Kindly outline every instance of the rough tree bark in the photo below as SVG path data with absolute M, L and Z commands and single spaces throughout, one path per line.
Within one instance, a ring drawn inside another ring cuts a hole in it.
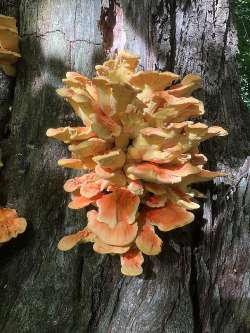
M 0 255 L 0 332 L 5 333 L 23 333 L 44 332 L 81 333 L 132 332 L 169 333 L 210 332 L 245 333 L 250 331 L 250 265 L 249 254 L 250 240 L 249 217 L 250 211 L 249 172 L 250 160 L 246 157 L 249 150 L 249 117 L 239 97 L 239 82 L 236 63 L 237 39 L 229 0 L 133 0 L 108 1 L 94 0 L 0 0 L 0 13 L 18 16 L 21 38 L 22 60 L 18 65 L 18 73 L 15 84 L 1 72 L 0 95 L 0 137 L 5 167 L 1 170 L 0 184 L 1 188 L 0 203 L 9 207 L 16 207 L 21 215 L 27 218 L 29 226 L 25 234 L 1 248 Z M 84 221 L 82 213 L 71 212 L 67 207 L 68 196 L 62 190 L 63 183 L 70 173 L 58 167 L 56 161 L 67 154 L 65 146 L 46 138 L 45 132 L 48 127 L 65 126 L 76 121 L 71 110 L 55 93 L 55 88 L 61 86 L 61 79 L 67 70 L 76 70 L 92 76 L 95 63 L 101 63 L 108 51 L 113 52 L 118 48 L 124 48 L 141 55 L 141 64 L 146 69 L 172 70 L 182 75 L 190 72 L 200 74 L 203 78 L 205 88 L 197 95 L 204 100 L 207 112 L 206 119 L 209 123 L 220 124 L 229 130 L 230 136 L 226 139 L 215 140 L 203 147 L 210 159 L 210 168 L 226 170 L 228 176 L 202 188 L 207 192 L 207 198 L 193 225 L 181 230 L 170 232 L 163 236 L 166 244 L 160 256 L 146 260 L 144 274 L 133 279 L 120 276 L 118 258 L 98 255 L 85 245 L 65 254 L 57 250 L 56 245 L 62 235 L 79 229 Z

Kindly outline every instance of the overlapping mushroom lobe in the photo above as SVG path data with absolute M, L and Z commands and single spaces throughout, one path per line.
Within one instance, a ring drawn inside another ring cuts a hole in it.
M 0 15 L 0 66 L 7 75 L 14 76 L 16 73 L 14 65 L 19 59 L 21 57 L 19 47 L 19 38 L 16 23 L 16 18 L 8 16 Z

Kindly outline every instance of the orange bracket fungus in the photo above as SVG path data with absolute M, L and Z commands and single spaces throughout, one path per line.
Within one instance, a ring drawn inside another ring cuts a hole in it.
M 19 49 L 19 38 L 17 29 L 16 24 L 16 18 L 7 16 L 0 15 L 0 66 L 6 74 L 11 76 L 15 76 L 16 71 L 14 65 L 18 60 L 21 57 Z
M 13 238 L 16 238 L 17 236 L 25 231 L 27 224 L 25 219 L 23 218 L 18 217 L 15 209 L 5 208 L 0 208 L 0 246 L 4 243 L 8 241 Z
M 7 242 L 13 238 L 16 238 L 17 236 L 25 231 L 27 224 L 25 219 L 23 218 L 18 217 L 18 216 L 15 209 L 5 208 L 0 208 L 0 248 L 3 244 L 3 243 Z M 1 150 L 0 152 L 0 168 L 4 166 L 1 160 Z
M 20 57 L 21 57 L 19 49 L 19 40 L 18 33 L 16 25 L 16 19 L 8 16 L 0 15 L 0 66 L 6 74 L 14 77 L 16 73 L 13 64 L 17 62 Z M 17 235 L 24 232 L 27 224 L 25 219 L 17 216 L 16 210 L 7 208 L 0 208 L 0 246 L 11 239 L 17 237 Z M 1 150 L 0 153 L 0 167 L 4 166 L 1 160 Z
M 195 219 L 192 210 L 199 208 L 199 204 L 193 199 L 202 194 L 190 187 L 193 183 L 207 181 L 224 174 L 218 172 L 214 172 L 203 169 L 208 159 L 197 150 L 200 143 L 215 136 L 224 136 L 228 133 L 221 127 L 210 127 L 199 122 L 195 123 L 187 119 L 203 115 L 204 111 L 203 103 L 190 95 L 201 86 L 201 77 L 190 74 L 180 80 L 179 76 L 170 72 L 144 71 L 135 72 L 139 62 L 139 57 L 122 51 L 115 58 L 96 66 L 97 76 L 91 80 L 79 73 L 68 72 L 63 80 L 65 87 L 57 90 L 58 94 L 67 100 L 83 123 L 83 127 L 71 127 L 51 129 L 47 130 L 47 136 L 62 141 L 67 144 L 72 157 L 58 160 L 60 166 L 86 171 L 83 175 L 67 180 L 64 186 L 65 191 L 71 193 L 70 209 L 80 209 L 90 205 L 94 208 L 87 212 L 88 223 L 86 227 L 77 233 L 63 237 L 58 244 L 59 249 L 63 251 L 69 250 L 79 243 L 92 242 L 94 251 L 103 254 L 116 254 L 120 256 L 122 274 L 133 276 L 142 274 L 143 255 L 156 255 L 161 252 L 162 241 L 157 234 L 157 229 L 164 232 L 187 225 Z

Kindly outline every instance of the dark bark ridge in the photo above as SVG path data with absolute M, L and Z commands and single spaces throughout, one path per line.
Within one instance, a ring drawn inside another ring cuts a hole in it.
M 13 96 L 15 81 L 15 79 L 7 76 L 1 70 L 0 75 L 0 141 L 3 141 L 8 138 L 9 134 L 9 129 L 8 125 L 11 115 Z M 17 17 L 18 13 L 16 2 L 8 0 L 3 3 L 0 0 L 0 14 L 5 15 Z M 4 202 L 4 193 L 0 193 L 0 197 Z M 2 151 L 0 147 L 0 162 L 2 159 Z
M 17 332 L 147 332 L 154 333 L 177 332 L 250 332 L 249 274 L 250 270 L 249 251 L 250 238 L 249 221 L 250 194 L 249 189 L 249 141 L 247 113 L 240 100 L 236 61 L 237 41 L 231 9 L 228 0 L 187 1 L 169 0 L 114 1 L 86 0 L 21 0 L 19 7 L 22 59 L 18 67 L 14 99 L 8 82 L 0 81 L 0 109 L 1 145 L 3 149 L 5 166 L 1 174 L 1 203 L 18 209 L 21 215 L 27 218 L 29 226 L 25 234 L 1 248 L 0 257 L 0 288 L 1 292 L 0 329 L 2 333 Z M 67 207 L 68 196 L 63 192 L 62 185 L 73 173 L 58 167 L 55 161 L 67 155 L 66 147 L 46 138 L 45 131 L 50 127 L 73 125 L 77 121 L 67 104 L 56 96 L 55 89 L 61 85 L 61 79 L 67 70 L 75 70 L 91 76 L 95 64 L 101 62 L 106 54 L 122 48 L 141 55 L 143 69 L 171 70 L 183 75 L 190 72 L 200 74 L 204 80 L 204 90 L 197 95 L 204 100 L 207 112 L 206 119 L 208 123 L 220 124 L 229 130 L 230 136 L 203 146 L 210 160 L 210 168 L 224 170 L 230 175 L 202 188 L 207 192 L 207 199 L 192 226 L 163 235 L 166 245 L 161 255 L 147 259 L 143 275 L 134 279 L 120 276 L 118 258 L 95 255 L 89 246 L 81 246 L 67 253 L 58 252 L 56 245 L 62 235 L 78 230 L 82 227 L 85 218 L 83 212 L 72 212 Z M 10 117 L 7 109 L 14 101 L 9 126 L 10 130 L 6 132 L 6 123 Z M 1 13 L 14 14 L 5 12 L 7 1 L 0 1 Z M 18 2 L 10 1 L 12 10 Z

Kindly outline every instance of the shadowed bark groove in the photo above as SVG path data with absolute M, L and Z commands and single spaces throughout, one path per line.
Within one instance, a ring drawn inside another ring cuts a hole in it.
M 99 23 L 99 28 L 102 34 L 103 46 L 104 51 L 107 52 L 112 48 L 114 39 L 114 33 L 113 31 L 116 24 L 116 7 L 117 5 L 115 0 L 103 0 L 101 6 L 101 11 Z
M 249 251 L 250 238 L 249 223 L 250 194 L 249 189 L 249 117 L 239 97 L 239 82 L 235 57 L 237 50 L 237 40 L 229 0 L 184 1 L 180 0 L 128 0 L 112 1 L 90 0 L 21 0 L 19 8 L 22 59 L 19 65 L 10 123 L 10 131 L 2 130 L 10 116 L 4 117 L 13 98 L 8 77 L 0 85 L 0 139 L 4 152 L 5 165 L 1 175 L 1 203 L 17 208 L 20 214 L 28 219 L 29 226 L 26 234 L 0 248 L 0 286 L 1 294 L 0 317 L 0 331 L 4 333 L 63 332 L 72 333 L 131 333 L 148 332 L 153 333 L 210 332 L 244 333 L 250 331 L 249 274 L 250 270 Z M 149 69 L 172 70 L 182 75 L 191 72 L 199 74 L 203 77 L 204 89 L 196 94 L 203 99 L 207 110 L 206 121 L 220 124 L 229 130 L 231 136 L 206 144 L 203 148 L 210 160 L 209 168 L 225 170 L 229 177 L 201 187 L 208 195 L 193 225 L 162 235 L 166 244 L 158 257 L 146 258 L 143 276 L 129 279 L 120 275 L 118 258 L 94 254 L 89 246 L 81 246 L 67 253 L 58 252 L 56 245 L 61 236 L 80 229 L 85 221 L 85 212 L 74 212 L 67 208 L 68 196 L 63 192 L 62 185 L 73 173 L 58 167 L 56 161 L 68 154 L 64 145 L 45 138 L 46 128 L 72 125 L 77 121 L 69 107 L 55 94 L 55 89 L 61 85 L 61 79 L 67 70 L 76 70 L 90 76 L 94 73 L 94 65 L 102 61 L 106 52 L 113 52 L 118 48 L 124 48 L 140 55 L 142 68 Z M 0 0 L 0 12 L 15 15 L 18 2 Z
M 4 146 L 6 139 L 8 139 L 10 132 L 9 123 L 11 116 L 14 89 L 15 85 L 15 78 L 8 77 L 6 74 L 1 71 L 0 74 L 0 143 L 1 141 L 0 150 L 0 159 L 4 162 L 7 157 L 3 154 L 2 150 L 2 146 Z M 0 1 L 0 14 L 14 16 L 18 18 L 18 14 L 17 1 L 5 0 L 7 1 Z M 1 190 L 0 195 L 0 205 L 4 205 L 6 198 L 5 191 Z M 3 184 L 1 184 L 1 188 L 3 188 Z M 1 174 L 1 168 L 0 170 L 0 176 Z

